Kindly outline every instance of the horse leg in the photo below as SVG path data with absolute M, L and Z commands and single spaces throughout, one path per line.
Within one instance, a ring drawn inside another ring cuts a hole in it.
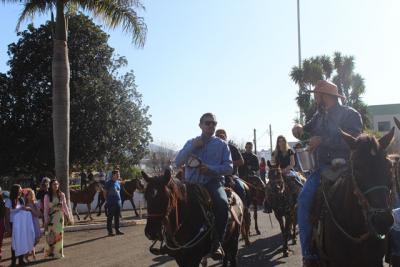
M 99 210 L 97 214 L 97 216 L 101 216 L 101 209 L 104 202 L 103 203 L 102 198 L 101 196 L 102 192 L 99 192 L 97 201 L 97 205 L 95 209 L 95 212 L 98 207 L 99 209 Z
M 258 225 L 257 216 L 258 218 L 257 211 L 257 203 L 255 200 L 253 203 L 254 208 L 254 212 L 253 217 L 255 222 L 255 226 L 256 234 L 259 235 L 261 234 L 259 230 Z
M 292 245 L 296 245 L 297 243 L 296 231 L 297 219 L 297 214 L 296 207 L 293 208 L 292 219 L 292 224 L 291 222 L 292 230 Z
M 244 209 L 244 215 L 241 229 L 242 235 L 243 238 L 245 242 L 245 246 L 249 246 L 250 244 L 249 237 L 250 233 L 251 215 L 249 210 L 246 206 Z
M 77 203 L 73 203 L 73 212 L 74 210 L 76 217 L 77 215 L 78 221 L 80 221 L 79 212 L 78 214 L 77 207 Z
M 137 211 L 136 207 L 133 200 L 133 196 L 131 199 L 130 197 L 130 201 L 135 213 L 136 217 L 139 217 L 139 215 Z
M 88 210 L 88 215 L 90 219 L 90 220 L 94 220 L 93 219 L 91 215 L 91 204 L 89 204 L 91 203 L 87 204 Z

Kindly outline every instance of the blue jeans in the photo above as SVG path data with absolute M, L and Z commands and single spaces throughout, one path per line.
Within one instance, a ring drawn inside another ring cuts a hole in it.
M 321 177 L 320 170 L 314 172 L 308 177 L 304 186 L 298 197 L 298 220 L 300 240 L 303 258 L 308 259 L 314 259 L 315 257 L 311 250 L 312 226 L 310 220 L 310 215 L 315 194 L 321 182 Z
M 218 236 L 219 241 L 222 243 L 224 236 L 228 218 L 229 205 L 226 193 L 223 184 L 219 181 L 214 179 L 204 185 L 211 197 L 215 216 L 215 223 L 216 229 Z

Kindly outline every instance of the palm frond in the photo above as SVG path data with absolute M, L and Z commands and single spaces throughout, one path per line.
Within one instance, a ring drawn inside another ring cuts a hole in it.
M 25 2 L 24 7 L 18 19 L 16 27 L 16 31 L 18 31 L 22 22 L 28 19 L 33 19 L 34 15 L 38 13 L 44 14 L 47 11 L 51 10 L 53 4 L 51 0 L 32 0 L 30 1 L 19 1 L 21 2 Z
M 75 1 L 81 8 L 94 14 L 94 16 L 98 17 L 104 21 L 104 22 L 109 28 L 114 29 L 119 26 L 121 27 L 124 32 L 132 34 L 132 41 L 139 47 L 143 47 L 146 39 L 147 27 L 143 18 L 139 16 L 136 10 L 144 10 L 144 7 L 139 0 L 86 0 L 88 1 L 80 0 L 79 1 Z

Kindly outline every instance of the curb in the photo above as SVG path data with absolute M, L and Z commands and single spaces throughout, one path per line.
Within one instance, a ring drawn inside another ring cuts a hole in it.
M 73 232 L 80 231 L 89 230 L 106 229 L 107 224 L 105 223 L 100 223 L 96 224 L 79 225 L 73 226 L 68 226 L 64 228 L 64 232 Z M 121 221 L 120 224 L 121 227 L 125 227 L 139 225 L 145 225 L 146 223 L 146 219 L 140 219 L 136 220 L 129 220 Z

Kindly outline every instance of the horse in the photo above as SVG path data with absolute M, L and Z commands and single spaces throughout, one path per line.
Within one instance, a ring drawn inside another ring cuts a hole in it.
M 145 191 L 145 198 L 147 202 L 148 215 L 145 230 L 145 236 L 154 243 L 150 246 L 150 252 L 156 255 L 167 254 L 174 258 L 178 266 L 193 267 L 198 267 L 203 258 L 210 253 L 211 247 L 215 237 L 214 215 L 212 211 L 212 204 L 211 199 L 206 189 L 200 185 L 189 183 L 185 183 L 175 178 L 171 178 L 171 172 L 167 169 L 163 176 L 149 178 L 146 173 L 142 172 L 142 176 L 148 184 Z M 225 251 L 225 255 L 223 261 L 223 266 L 227 266 L 229 261 L 232 266 L 236 266 L 236 258 L 242 215 L 239 208 L 235 216 L 231 210 L 223 247 Z M 232 191 L 237 207 L 243 207 L 240 198 Z M 160 249 L 153 248 L 157 241 L 161 241 Z
M 363 134 L 356 138 L 342 131 L 340 133 L 343 139 L 348 145 L 351 151 L 348 169 L 333 182 L 323 178 L 320 186 L 322 207 L 316 214 L 319 218 L 317 224 L 314 228 L 314 245 L 322 266 L 357 266 L 372 267 L 383 266 L 383 258 L 386 246 L 385 236 L 389 231 L 394 221 L 392 214 L 391 199 L 393 192 L 393 179 L 391 171 L 391 163 L 386 154 L 386 150 L 393 138 L 394 132 L 394 126 L 388 133 L 379 139 L 367 134 Z M 329 190 L 326 186 L 330 183 Z
M 136 216 L 138 217 L 139 215 L 133 200 L 134 193 L 137 189 L 140 193 L 144 191 L 145 187 L 142 180 L 140 179 L 132 179 L 134 180 L 129 180 L 124 183 L 126 184 L 121 184 L 121 189 L 120 193 L 121 197 L 121 204 L 123 208 L 124 201 L 129 200 L 134 210 Z M 97 216 L 101 216 L 101 208 L 104 204 L 106 201 L 103 194 L 99 194 L 98 197 L 97 205 L 95 208 L 95 212 L 98 208 L 99 210 Z
M 289 255 L 288 242 L 290 236 L 293 244 L 296 244 L 296 199 L 299 192 L 298 187 L 289 180 L 294 180 L 294 178 L 284 176 L 279 165 L 272 165 L 270 161 L 266 161 L 269 168 L 268 175 L 269 183 L 268 181 L 266 192 L 267 192 L 266 199 L 269 203 L 279 224 L 283 238 L 282 249 L 284 258 Z
M 78 190 L 70 189 L 70 200 L 73 204 L 73 210 L 79 221 L 80 219 L 79 214 L 77 210 L 77 204 L 86 204 L 87 206 L 87 214 L 84 218 L 85 221 L 89 216 L 90 220 L 94 220 L 93 219 L 91 215 L 91 203 L 93 202 L 95 194 L 100 191 L 101 187 L 99 183 L 97 182 L 93 182 L 87 187 L 83 190 Z
M 241 178 L 246 184 L 249 188 L 250 202 L 252 202 L 248 205 L 253 205 L 253 217 L 255 225 L 255 230 L 257 235 L 261 234 L 258 227 L 258 216 L 257 212 L 258 208 L 259 205 L 263 205 L 264 197 L 265 199 L 265 185 L 263 181 L 262 181 L 260 177 L 254 175 L 250 175 L 247 177 L 241 177 Z M 249 226 L 247 231 L 248 231 L 247 235 L 250 235 L 250 228 Z M 250 221 L 249 224 L 250 226 Z

